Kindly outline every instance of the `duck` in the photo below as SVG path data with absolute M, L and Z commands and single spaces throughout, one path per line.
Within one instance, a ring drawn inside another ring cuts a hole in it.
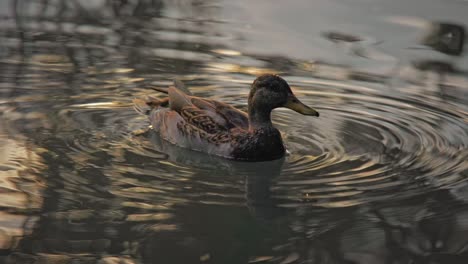
M 286 151 L 280 131 L 272 123 L 271 114 L 274 109 L 281 107 L 289 108 L 303 115 L 319 117 L 318 111 L 302 103 L 294 94 L 289 85 L 282 77 L 272 74 L 264 74 L 256 78 L 252 83 L 248 97 L 248 108 L 245 112 L 225 103 L 211 99 L 194 96 L 180 81 L 175 81 L 173 86 L 166 88 L 151 88 L 157 91 L 168 94 L 166 98 L 149 97 L 145 99 L 133 99 L 134 106 L 137 111 L 148 116 L 151 129 L 159 135 L 161 139 L 179 147 L 201 152 L 233 160 L 246 161 L 267 161 L 283 158 Z

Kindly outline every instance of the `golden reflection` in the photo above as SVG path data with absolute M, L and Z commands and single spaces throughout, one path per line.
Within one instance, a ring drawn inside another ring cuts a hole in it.
M 376 177 L 372 177 L 363 179 L 359 179 L 359 177 L 355 179 L 351 179 L 346 181 L 339 181 L 327 183 L 331 185 L 342 186 L 356 185 L 358 184 L 374 182 L 378 182 L 392 178 L 395 175 L 386 175 L 384 176 Z M 401 182 L 399 182 L 397 183 L 401 184 Z
M 279 72 L 273 69 L 269 68 L 262 68 L 250 66 L 243 66 L 235 64 L 223 63 L 207 63 L 207 69 L 215 72 L 234 73 L 243 73 L 252 75 L 273 74 L 278 74 Z
M 206 253 L 208 254 L 205 254 L 201 256 L 200 257 L 200 261 L 202 262 L 209 261 L 211 257 L 210 254 Z
M 44 64 L 53 64 L 62 65 L 68 63 L 70 63 L 69 57 L 63 55 L 53 54 L 36 54 L 31 57 L 31 62 L 35 63 Z
M 129 73 L 134 72 L 134 69 L 130 68 L 118 68 L 104 69 L 100 69 L 95 67 L 91 67 L 86 70 L 86 72 L 89 74 L 116 74 Z
M 327 208 L 342 208 L 356 206 L 360 204 L 364 203 L 367 201 L 357 200 L 348 200 L 344 201 L 326 202 L 319 202 L 315 204 L 314 205 Z
M 238 56 L 242 55 L 242 53 L 238 51 L 225 49 L 216 49 L 212 50 L 212 52 L 222 55 L 231 56 Z
M 71 105 L 71 107 L 79 108 L 94 109 L 108 109 L 126 107 L 128 107 L 132 104 L 119 101 L 113 101 L 111 102 L 97 102 L 93 103 L 79 104 Z
M 143 187 L 130 187 L 128 188 L 121 189 L 120 193 L 121 192 L 134 193 L 159 193 L 164 191 L 155 188 Z
M 0 127 L 0 163 L 3 167 L 0 171 L 0 207 L 7 209 L 0 212 L 0 249 L 10 249 L 15 247 L 18 239 L 30 233 L 32 228 L 39 218 L 34 214 L 41 209 L 43 205 L 43 200 L 42 193 L 45 187 L 43 182 L 38 173 L 45 168 L 44 162 L 31 144 L 27 143 L 27 139 L 14 134 L 8 138 L 4 138 L 5 134 L 8 135 L 13 132 L 4 130 L 9 127 L 4 121 Z M 43 149 L 38 148 L 42 153 Z
M 145 78 L 139 78 L 121 77 L 116 77 L 114 78 L 105 80 L 105 83 L 112 84 L 128 84 L 132 83 L 141 82 L 145 80 Z
M 173 204 L 160 205 L 162 204 L 151 204 L 142 202 L 138 202 L 124 201 L 126 202 L 122 202 L 122 206 L 127 207 L 137 208 L 147 210 L 169 210 L 172 205 Z
M 169 219 L 173 217 L 173 215 L 168 213 L 156 213 L 152 214 L 131 214 L 127 216 L 127 221 L 138 222 L 142 222 L 160 220 L 165 220 Z
M 155 225 L 150 225 L 147 230 L 148 231 L 158 232 L 165 231 L 175 231 L 179 229 L 179 228 L 177 225 L 173 224 L 153 224 Z
M 423 29 L 430 27 L 430 22 L 422 18 L 418 17 L 405 16 L 391 15 L 393 16 L 388 16 L 383 18 L 383 20 L 394 24 Z
M 25 80 L 30 81 L 35 79 L 39 79 L 44 77 L 43 72 L 47 72 L 68 73 L 72 71 L 74 65 L 70 61 L 68 57 L 62 55 L 54 54 L 37 54 L 32 56 L 25 61 L 18 57 L 14 56 L 7 59 L 2 60 L 3 63 L 16 64 L 21 64 L 26 63 L 29 69 L 38 73 L 30 72 L 23 73 L 22 77 Z M 48 80 L 48 84 L 50 85 L 54 84 L 53 80 Z
M 205 53 L 193 51 L 186 50 L 166 49 L 162 48 L 158 48 L 156 49 L 152 49 L 152 55 L 163 58 L 174 59 L 186 60 L 191 61 L 209 61 L 213 59 L 213 56 Z
M 274 256 L 256 256 L 258 257 L 254 257 L 249 260 L 248 263 L 261 263 L 270 261 L 274 259 Z
M 305 198 L 310 199 L 324 199 L 333 198 L 344 197 L 348 197 L 356 195 L 363 193 L 363 191 L 347 191 L 345 192 L 339 192 L 327 194 L 313 194 L 305 193 L 304 196 Z

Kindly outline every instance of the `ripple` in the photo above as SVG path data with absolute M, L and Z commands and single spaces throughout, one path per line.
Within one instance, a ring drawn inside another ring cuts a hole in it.
M 415 43 L 408 38 L 381 37 L 381 32 L 367 32 L 371 38 L 357 37 L 358 45 L 336 45 L 309 39 L 329 30 L 321 22 L 314 28 L 298 26 L 293 38 L 271 41 L 272 32 L 291 33 L 272 19 L 275 9 L 263 10 L 259 21 L 248 21 L 250 11 L 241 6 L 176 2 L 172 1 L 101 1 L 55 6 L 47 0 L 37 4 L 17 3 L 2 20 L 2 38 L 0 121 L 0 140 L 6 148 L 1 150 L 0 183 L 1 208 L 0 237 L 2 250 L 17 256 L 3 258 L 16 262 L 90 261 L 113 262 L 151 261 L 156 258 L 171 259 L 171 255 L 195 255 L 194 261 L 178 261 L 184 263 L 234 258 L 239 261 L 292 263 L 324 258 L 347 262 L 396 255 L 383 245 L 398 245 L 399 252 L 410 252 L 409 258 L 436 260 L 434 254 L 460 257 L 450 249 L 465 244 L 463 233 L 466 222 L 468 138 L 465 60 L 430 55 L 423 61 L 404 51 Z M 320 118 L 309 118 L 287 109 L 275 109 L 273 119 L 283 136 L 288 152 L 284 159 L 255 163 L 230 161 L 179 148 L 160 140 L 154 133 L 135 133 L 148 127 L 147 117 L 135 113 L 130 100 L 151 94 L 150 86 L 168 86 L 175 77 L 183 80 L 194 94 L 222 101 L 246 111 L 249 86 L 257 74 L 278 72 L 288 81 L 300 100 L 320 110 Z M 344 28 L 339 26 L 332 30 L 348 37 L 367 31 L 359 27 Z M 231 246 L 225 247 L 218 241 L 229 241 Z M 402 29 L 384 28 L 391 33 Z M 305 29 L 313 34 L 299 34 Z M 439 236 L 449 232 L 455 236 Z
M 468 157 L 468 128 L 465 108 L 453 102 L 446 102 L 430 94 L 416 95 L 405 90 L 389 91 L 375 87 L 366 87 L 327 80 L 290 76 L 294 92 L 302 101 L 318 109 L 321 114 L 320 118 L 298 118 L 298 114 L 288 109 L 276 109 L 273 114 L 274 123 L 282 132 L 289 154 L 282 164 L 249 164 L 228 161 L 191 151 L 183 150 L 163 142 L 152 134 L 137 136 L 132 134 L 133 130 L 145 128 L 148 124 L 146 117 L 137 115 L 127 102 L 118 99 L 122 96 L 117 94 L 102 100 L 96 100 L 101 93 L 92 93 L 82 98 L 78 96 L 67 106 L 56 106 L 60 121 L 57 126 L 64 143 L 63 147 L 80 171 L 91 168 L 99 170 L 112 182 L 111 194 L 124 199 L 129 205 L 150 204 L 154 199 L 168 204 L 197 203 L 236 206 L 271 203 L 284 207 L 314 206 L 321 207 L 346 207 L 381 201 L 401 199 L 442 188 L 450 188 L 465 180 L 461 173 L 468 169 L 466 161 Z M 228 78 L 206 85 L 196 85 L 191 88 L 195 94 L 227 102 L 244 110 L 248 89 L 240 88 L 246 86 L 244 78 Z M 137 93 L 146 94 L 147 90 L 138 90 Z M 272 169 L 263 171 L 265 166 Z
M 288 120 L 294 118 L 294 113 L 284 111 L 277 117 L 281 126 L 287 126 L 287 143 L 292 154 L 275 190 L 278 197 L 282 199 L 285 206 L 292 206 L 290 202 L 283 200 L 296 200 L 303 204 L 328 207 L 337 207 L 352 206 L 367 202 L 382 201 L 389 198 L 398 199 L 414 195 L 437 188 L 454 186 L 464 180 L 460 173 L 468 168 L 467 164 L 468 126 L 463 120 L 464 116 L 462 109 L 448 105 L 443 105 L 440 101 L 417 99 L 402 93 L 397 96 L 382 95 L 377 91 L 372 92 L 352 86 L 342 86 L 340 92 L 325 92 L 330 82 L 320 88 L 321 80 L 317 84 L 310 84 L 295 93 L 311 95 L 303 100 L 312 105 L 317 105 L 322 117 L 318 120 L 304 121 L 300 120 L 288 125 Z M 318 155 L 306 155 L 309 148 L 318 148 L 322 152 Z M 345 102 L 337 106 L 336 101 Z M 312 131 L 306 134 L 305 128 Z
M 281 130 L 289 153 L 283 164 L 250 165 L 242 163 L 230 162 L 169 146 L 151 135 L 137 137 L 132 134 L 133 130 L 147 128 L 147 117 L 139 116 L 131 109 L 130 98 L 146 95 L 149 89 L 135 88 L 150 81 L 155 85 L 165 85 L 169 83 L 167 74 L 142 71 L 138 65 L 119 65 L 104 67 L 97 65 L 80 66 L 80 73 L 89 80 L 79 84 L 81 92 L 63 93 L 57 88 L 65 85 L 61 77 L 45 82 L 45 78 L 72 67 L 67 56 L 50 52 L 27 61 L 25 75 L 30 82 L 45 83 L 50 87 L 44 87 L 47 96 L 30 96 L 34 91 L 27 84 L 20 88 L 29 94 L 15 97 L 15 105 L 5 102 L 9 109 L 8 118 L 15 121 L 39 119 L 32 112 L 37 104 L 51 106 L 44 113 L 52 112 L 57 121 L 47 123 L 47 128 L 55 130 L 62 144 L 58 146 L 74 163 L 77 170 L 96 169 L 112 182 L 110 193 L 134 204 L 147 203 L 154 199 L 168 203 L 197 203 L 241 206 L 245 204 L 270 203 L 288 207 L 308 206 L 331 207 L 345 207 L 412 196 L 439 188 L 449 188 L 465 180 L 461 173 L 467 170 L 468 142 L 467 108 L 461 102 L 445 99 L 432 91 L 416 90 L 412 86 L 388 87 L 381 83 L 330 80 L 325 66 L 313 73 L 319 78 L 322 70 L 328 79 L 299 76 L 284 76 L 300 99 L 319 110 L 321 116 L 317 119 L 302 117 L 288 109 L 276 109 L 273 115 L 274 123 Z M 151 39 L 162 41 L 168 45 L 155 48 L 144 42 L 138 52 L 160 59 L 195 61 L 201 70 L 185 77 L 195 94 L 226 102 L 245 110 L 248 87 L 252 80 L 252 74 L 275 71 L 267 61 L 222 48 L 198 49 L 169 45 L 183 35 L 183 43 L 205 44 L 200 38 L 207 32 L 188 32 L 168 29 L 156 35 L 149 35 Z M 11 58 L 2 62 L 14 68 L 21 61 Z M 334 67 L 347 77 L 348 69 Z M 275 168 L 265 171 L 259 170 L 263 166 Z M 58 99 L 52 103 L 48 101 L 51 96 Z M 227 56 L 221 60 L 215 60 L 216 56 Z M 46 75 L 42 74 L 45 65 L 48 70 Z M 212 36 L 221 42 L 227 39 Z M 273 201 L 264 201 L 266 195 Z M 48 114 L 41 118 L 48 120 Z M 267 185 L 268 193 L 262 185 Z
M 308 79 L 301 82 L 299 77 L 293 77 L 295 93 L 306 103 L 317 108 L 321 114 L 320 119 L 297 118 L 297 113 L 286 109 L 278 109 L 273 113 L 275 125 L 281 130 L 290 153 L 282 165 L 275 165 L 276 170 L 261 171 L 262 166 L 228 161 L 175 147 L 162 141 L 151 133 L 147 136 L 133 136 L 130 129 L 143 128 L 148 124 L 144 117 L 135 115 L 126 105 L 116 105 L 112 102 L 75 104 L 68 117 L 90 125 L 89 120 L 96 120 L 97 127 L 82 128 L 82 134 L 75 134 L 67 143 L 67 147 L 80 158 L 76 161 L 86 160 L 97 163 L 96 157 L 104 154 L 113 156 L 113 164 L 100 165 L 107 176 L 113 178 L 115 186 L 121 186 L 111 193 L 137 203 L 148 203 L 151 198 L 170 203 L 199 203 L 238 206 L 257 203 L 248 200 L 259 196 L 255 192 L 265 193 L 265 188 L 251 183 L 253 177 L 263 177 L 271 179 L 264 182 L 272 192 L 267 195 L 279 205 L 285 207 L 309 206 L 328 207 L 347 207 L 373 202 L 406 198 L 439 188 L 451 188 L 465 179 L 461 174 L 466 169 L 468 128 L 464 118 L 463 108 L 427 97 L 416 98 L 411 94 L 403 92 L 390 95 L 376 89 L 327 81 Z M 194 92 L 232 103 L 240 107 L 245 107 L 245 93 L 239 94 L 239 89 L 229 88 L 213 94 L 214 87 L 193 87 Z M 245 184 L 250 187 L 245 197 Z

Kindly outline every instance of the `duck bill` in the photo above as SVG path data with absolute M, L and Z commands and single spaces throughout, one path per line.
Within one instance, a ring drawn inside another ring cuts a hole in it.
M 304 115 L 316 116 L 317 118 L 319 115 L 319 113 L 314 109 L 304 104 L 300 101 L 293 95 L 290 95 L 284 107 L 288 108 Z

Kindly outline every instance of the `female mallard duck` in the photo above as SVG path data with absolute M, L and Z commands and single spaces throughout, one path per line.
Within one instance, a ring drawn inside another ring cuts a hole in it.
M 304 115 L 320 116 L 318 112 L 299 101 L 292 92 L 287 82 L 277 75 L 266 74 L 259 77 L 253 82 L 248 99 L 248 114 L 224 103 L 193 96 L 181 84 L 165 89 L 154 89 L 167 93 L 169 97 L 161 100 L 153 98 L 146 102 L 139 100 L 134 100 L 137 111 L 143 112 L 143 106 L 149 106 L 150 110 L 146 112 L 153 128 L 159 134 L 161 138 L 183 148 L 187 148 L 235 160 L 258 161 L 272 160 L 280 158 L 286 153 L 280 133 L 273 125 L 271 121 L 271 111 L 276 108 L 281 107 L 289 108 Z

